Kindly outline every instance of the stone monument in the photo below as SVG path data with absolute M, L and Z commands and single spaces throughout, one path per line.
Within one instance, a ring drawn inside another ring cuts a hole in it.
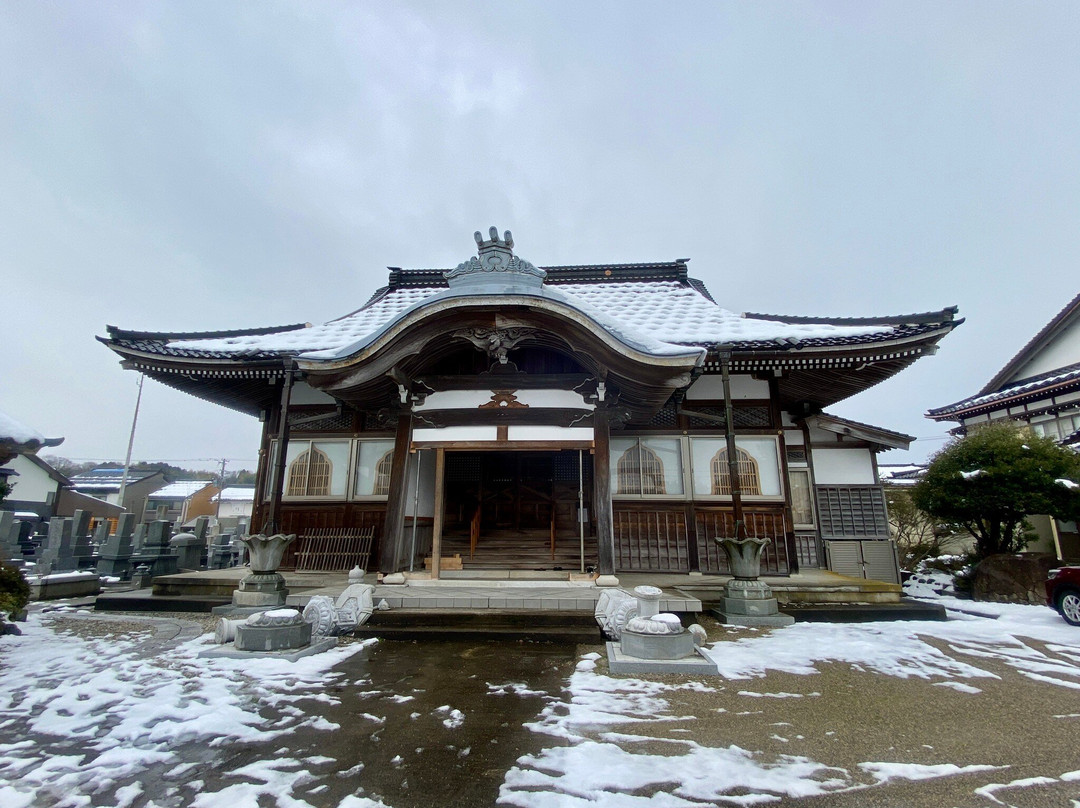
M 769 538 L 745 537 L 741 539 L 729 538 L 716 539 L 728 555 L 733 578 L 725 586 L 725 593 L 720 605 L 712 610 L 712 614 L 721 622 L 736 625 L 755 627 L 783 627 L 794 623 L 794 617 L 779 612 L 777 602 L 770 587 L 760 580 L 760 559 L 764 548 L 769 542 Z
M 650 586 L 639 586 L 634 589 L 636 611 L 621 628 L 619 642 L 607 642 L 609 668 L 614 673 L 670 673 L 717 674 L 717 665 L 698 650 L 705 630 L 691 631 L 684 628 L 677 614 L 659 612 L 662 589 Z
M 258 534 L 239 538 L 249 552 L 251 573 L 241 580 L 239 587 L 233 594 L 233 606 L 241 607 L 271 608 L 284 605 L 288 594 L 284 579 L 277 571 L 287 546 L 297 538 L 296 534 L 276 534 L 269 536 Z
M 319 636 L 338 636 L 350 633 L 369 619 L 373 612 L 373 586 L 362 583 L 365 572 L 356 566 L 349 574 L 350 585 L 335 599 L 322 595 L 312 596 L 303 610 L 303 619 L 312 625 L 314 633 Z

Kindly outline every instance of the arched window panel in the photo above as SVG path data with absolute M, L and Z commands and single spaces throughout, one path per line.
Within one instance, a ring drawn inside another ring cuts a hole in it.
M 738 437 L 736 443 L 738 454 L 740 485 L 744 497 L 780 498 L 784 495 L 780 474 L 780 465 L 776 440 L 770 437 Z M 721 437 L 699 438 L 691 438 L 691 460 L 693 472 L 692 488 L 695 497 L 715 497 L 730 498 L 730 484 L 726 440 Z
M 285 497 L 304 497 L 335 498 L 344 497 L 346 492 L 350 447 L 349 441 L 300 441 L 289 441 L 286 453 L 286 473 L 283 493 Z
M 744 449 L 736 447 L 737 471 L 741 493 L 748 496 L 761 495 L 760 477 L 757 461 Z M 711 480 L 711 494 L 715 496 L 730 496 L 732 492 L 731 483 L 731 472 L 730 455 L 726 447 L 717 452 L 713 457 L 710 464 Z
M 679 438 L 619 438 L 611 441 L 612 494 L 619 496 L 683 496 L 683 480 L 681 444 Z
M 365 497 L 369 496 L 386 497 L 388 493 L 393 460 L 394 440 L 362 440 L 358 445 L 354 492 L 355 496 Z

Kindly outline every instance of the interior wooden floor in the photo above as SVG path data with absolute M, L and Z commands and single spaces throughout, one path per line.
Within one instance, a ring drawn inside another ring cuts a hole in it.
M 470 557 L 470 544 L 468 535 L 444 535 L 442 542 L 442 557 L 446 558 L 456 554 L 460 555 L 464 570 L 489 570 L 498 569 L 521 570 L 552 570 L 579 571 L 581 557 L 579 537 L 575 536 L 557 536 L 554 559 L 551 551 L 549 531 L 545 530 L 493 530 L 480 535 L 474 555 Z M 585 536 L 585 563 L 587 567 L 595 566 L 597 553 L 596 538 Z

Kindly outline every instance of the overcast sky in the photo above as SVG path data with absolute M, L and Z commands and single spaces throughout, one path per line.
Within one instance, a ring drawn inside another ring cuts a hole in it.
M 959 306 L 966 323 L 944 340 L 939 353 L 830 411 L 921 437 L 910 453 L 886 452 L 881 463 L 919 458 L 940 447 L 945 430 L 922 413 L 974 393 L 1075 294 L 1080 235 L 1080 5 L 1074 3 L 530 3 L 452 4 L 212 2 L 0 3 L 0 294 L 4 315 L 0 373 L 0 410 L 65 443 L 56 452 L 75 459 L 123 459 L 138 379 L 95 339 L 110 324 L 145 330 L 204 330 L 325 321 L 356 309 L 386 279 L 386 266 L 450 267 L 474 254 L 473 230 L 512 229 L 519 254 L 537 264 L 655 261 L 685 257 L 721 305 L 734 311 L 865 317 Z M 194 467 L 196 459 L 229 458 L 229 468 L 254 467 L 259 426 L 256 420 L 146 381 L 134 455 Z

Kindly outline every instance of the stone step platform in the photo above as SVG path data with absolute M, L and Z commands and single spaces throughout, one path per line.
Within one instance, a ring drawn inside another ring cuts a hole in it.
M 190 594 L 180 595 L 158 595 L 150 588 L 143 589 L 101 593 L 96 599 L 94 606 L 95 611 L 141 612 L 188 612 L 209 613 L 215 607 L 231 603 L 231 596 Z
M 793 616 L 796 622 L 834 622 L 843 623 L 904 620 L 919 621 L 943 621 L 947 619 L 946 611 L 943 606 L 904 598 L 899 603 L 889 604 L 876 604 L 872 603 L 858 604 L 828 603 L 809 604 L 791 603 L 779 607 L 783 613 Z
M 474 610 L 418 609 L 376 611 L 369 621 L 354 631 L 353 636 L 400 640 L 480 640 L 489 639 L 495 641 L 518 640 L 599 644 L 602 638 L 598 624 L 591 613 L 564 611 L 547 611 L 483 609 Z

